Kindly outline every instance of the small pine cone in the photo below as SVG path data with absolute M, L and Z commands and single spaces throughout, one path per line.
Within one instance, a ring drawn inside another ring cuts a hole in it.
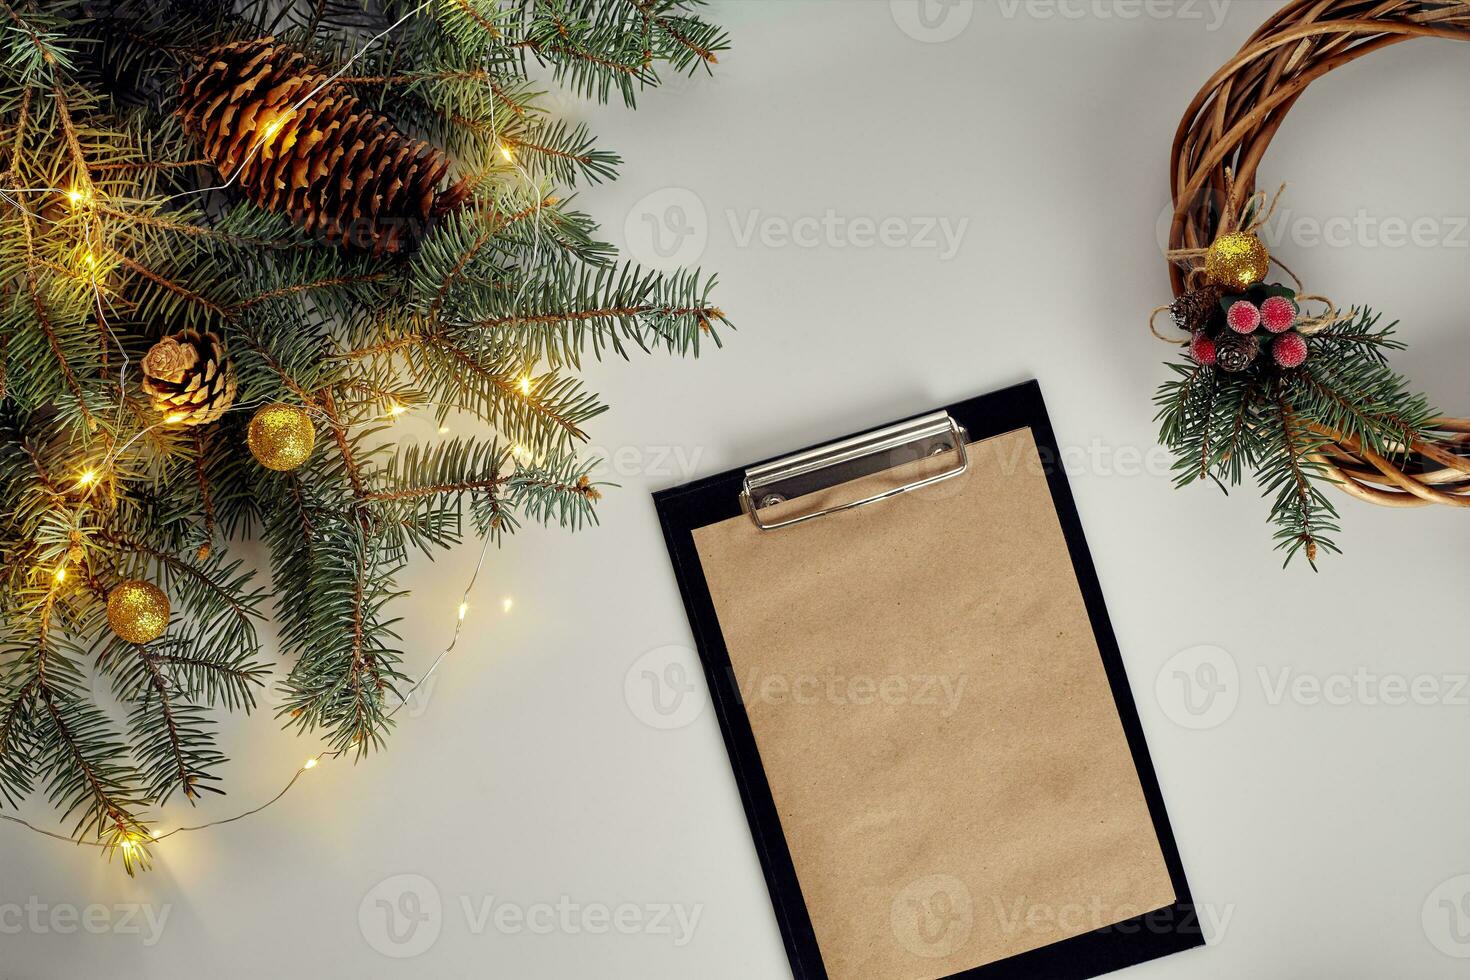
M 1208 284 L 1179 295 L 1170 307 L 1170 312 L 1176 325 L 1182 330 L 1192 334 L 1206 329 L 1212 316 L 1219 308 L 1219 303 L 1224 294 L 1224 288 L 1215 284 Z
M 201 140 L 205 155 L 226 179 L 234 179 L 252 202 L 271 212 L 286 215 L 295 225 L 328 241 L 380 255 L 405 252 L 422 237 L 431 221 L 462 205 L 470 193 L 464 181 L 444 187 L 450 163 L 442 152 L 404 134 L 300 53 L 267 37 L 219 45 L 205 54 L 201 67 L 183 80 L 179 111 L 185 131 Z
M 210 423 L 222 416 L 236 396 L 236 381 L 222 341 L 213 332 L 186 330 L 160 339 L 148 352 L 142 363 L 142 387 L 156 409 L 175 424 L 194 426 Z
M 1237 334 L 1228 331 L 1215 338 L 1217 363 L 1222 370 L 1232 373 L 1244 372 L 1255 360 L 1262 349 L 1258 336 Z

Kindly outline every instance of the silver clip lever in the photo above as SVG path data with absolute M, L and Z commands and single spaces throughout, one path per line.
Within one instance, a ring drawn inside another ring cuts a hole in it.
M 741 506 L 760 530 L 769 531 L 787 527 L 833 513 L 853 509 L 965 474 L 969 465 L 965 430 L 946 412 L 942 411 L 793 455 L 746 470 L 741 493 Z M 953 452 L 956 464 L 941 472 L 860 499 L 770 523 L 762 518 L 759 511 L 807 494 L 893 467 L 896 463 Z M 912 452 L 895 461 L 894 453 L 912 446 Z

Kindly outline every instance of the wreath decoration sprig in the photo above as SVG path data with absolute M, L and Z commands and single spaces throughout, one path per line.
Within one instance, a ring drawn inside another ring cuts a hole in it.
M 1254 189 L 1258 165 L 1285 116 L 1311 82 L 1339 66 L 1394 43 L 1425 36 L 1470 41 L 1470 5 L 1456 0 L 1296 0 L 1275 13 L 1193 98 L 1177 131 L 1171 155 L 1172 216 L 1168 254 L 1174 302 L 1155 310 L 1149 324 L 1156 335 L 1183 346 L 1185 355 L 1156 394 L 1161 442 L 1174 452 L 1178 486 L 1209 478 L 1223 487 L 1239 484 L 1250 469 L 1270 499 L 1277 548 L 1314 563 L 1322 551 L 1337 551 L 1338 511 L 1323 487 L 1333 485 L 1360 499 L 1396 508 L 1440 504 L 1470 508 L 1470 419 L 1442 416 L 1389 365 L 1389 353 L 1404 348 L 1389 324 L 1365 306 L 1340 310 L 1323 297 L 1307 294 L 1295 274 L 1269 254 L 1258 233 L 1279 199 Z M 1182 334 L 1166 337 L 1156 323 L 1166 310 Z M 1292 283 L 1268 281 L 1273 263 Z

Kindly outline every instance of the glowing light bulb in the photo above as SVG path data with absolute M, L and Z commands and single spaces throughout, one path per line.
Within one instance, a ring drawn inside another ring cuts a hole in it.
M 67 576 L 67 570 L 63 567 L 59 567 L 54 572 L 54 578 L 57 583 L 64 582 Z
M 262 142 L 269 142 L 278 134 L 285 124 L 285 119 L 281 117 L 276 117 L 269 122 L 262 130 Z
M 508 162 L 513 160 L 513 154 L 511 148 L 506 144 L 503 143 L 499 145 L 499 151 L 502 157 Z
M 530 376 L 524 376 L 519 380 L 518 385 L 520 392 L 524 395 L 529 395 L 531 390 L 532 382 Z
M 468 606 L 466 602 L 461 602 L 458 607 L 458 619 L 462 622 L 465 618 L 468 610 Z
M 312 757 L 305 761 L 302 767 L 305 770 L 310 770 L 316 767 L 319 763 L 318 758 Z
M 406 413 L 409 409 L 403 405 L 395 402 L 390 404 L 388 411 L 390 416 L 398 416 Z
M 90 190 L 82 188 L 73 188 L 67 192 L 67 197 L 70 203 L 75 206 L 91 202 L 92 196 Z
M 509 613 L 513 606 L 513 598 L 508 596 L 503 598 L 502 604 L 504 613 Z
M 94 469 L 87 469 L 78 477 L 78 485 L 82 487 L 86 487 L 91 485 L 97 481 L 97 475 Z
M 450 429 L 447 425 L 441 425 L 438 429 L 438 434 L 445 434 L 449 433 Z
M 170 413 L 165 419 L 165 423 L 174 424 L 181 422 L 187 417 L 186 413 L 180 412 Z

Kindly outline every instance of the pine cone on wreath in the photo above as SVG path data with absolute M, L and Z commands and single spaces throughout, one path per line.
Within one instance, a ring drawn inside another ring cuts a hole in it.
M 1221 369 L 1231 373 L 1238 373 L 1245 370 L 1255 361 L 1261 350 L 1261 344 L 1258 336 L 1251 334 L 1238 334 L 1226 331 L 1215 339 L 1217 356 L 1217 364 Z
M 449 164 L 444 152 L 406 136 L 298 52 L 267 37 L 219 45 L 207 53 L 199 69 L 183 80 L 179 111 L 185 131 L 202 139 L 206 155 L 226 180 L 234 177 L 251 201 L 332 242 L 389 256 L 405 251 L 422 237 L 432 219 L 458 208 L 470 195 L 464 180 L 444 187 Z
M 1207 328 L 1211 317 L 1218 311 L 1220 299 L 1224 296 L 1224 288 L 1215 284 L 1208 284 L 1186 292 L 1178 296 L 1170 307 L 1170 313 L 1177 327 L 1192 335 Z
M 234 401 L 237 388 L 233 370 L 221 339 L 212 332 L 185 330 L 163 338 L 154 344 L 142 361 L 142 389 L 150 398 L 154 408 L 175 424 L 194 426 L 211 423 L 221 417 Z

